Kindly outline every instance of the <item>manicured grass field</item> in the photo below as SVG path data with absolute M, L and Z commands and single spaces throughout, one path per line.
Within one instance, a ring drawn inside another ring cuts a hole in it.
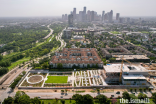
M 112 34 L 121 34 L 117 31 L 111 31 Z
M 48 76 L 47 78 L 49 79 L 44 82 L 46 83 L 67 83 L 68 76 Z
M 12 65 L 7 68 L 10 70 L 18 65 L 22 63 L 30 60 L 30 57 L 25 57 L 27 58 L 23 58 L 11 64 Z

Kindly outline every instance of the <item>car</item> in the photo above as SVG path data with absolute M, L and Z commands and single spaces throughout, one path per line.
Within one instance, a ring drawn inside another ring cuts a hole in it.
M 38 98 L 41 98 L 41 96 L 38 96 Z
M 117 90 L 116 94 L 120 94 L 119 90 L 118 92 Z
M 114 97 L 114 95 L 111 95 L 111 97 Z

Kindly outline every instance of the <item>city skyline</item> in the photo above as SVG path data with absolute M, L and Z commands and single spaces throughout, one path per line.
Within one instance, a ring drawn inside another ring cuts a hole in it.
M 82 11 L 84 6 L 87 7 L 86 11 L 89 10 L 93 11 L 91 10 L 97 11 L 98 14 L 101 14 L 102 11 L 108 11 L 113 10 L 114 14 L 118 13 L 123 14 L 120 16 L 156 16 L 156 14 L 154 10 L 156 9 L 155 5 L 156 1 L 154 0 L 148 0 L 150 1 L 144 0 L 133 0 L 129 1 L 121 0 L 115 1 L 117 0 L 112 0 L 108 1 L 104 0 L 91 0 L 93 1 L 85 0 L 86 1 L 80 0 L 79 1 L 73 0 L 69 0 L 65 1 L 61 0 L 51 0 L 53 1 L 47 0 L 30 0 L 13 0 L 15 1 L 9 0 L 1 0 L 0 7 L 0 17 L 22 17 L 41 16 L 60 16 L 60 18 L 62 14 L 70 14 L 70 11 L 74 8 L 76 8 L 77 11 Z

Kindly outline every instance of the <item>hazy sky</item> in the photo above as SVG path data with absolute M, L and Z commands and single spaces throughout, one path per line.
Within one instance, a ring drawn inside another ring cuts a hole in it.
M 113 9 L 114 15 L 114 17 L 116 13 L 120 13 L 121 16 L 156 16 L 156 0 L 0 0 L 0 17 L 25 17 L 34 16 L 60 16 L 63 14 L 69 14 L 71 10 L 72 11 L 74 7 L 77 9 L 77 14 L 78 12 L 78 11 L 82 11 L 84 6 L 88 7 L 87 8 L 87 10 L 92 10 L 97 11 L 98 14 L 102 14 L 102 11 L 108 12 Z

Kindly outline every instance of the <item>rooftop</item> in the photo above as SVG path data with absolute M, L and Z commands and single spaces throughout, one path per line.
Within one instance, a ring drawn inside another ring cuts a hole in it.
M 123 75 L 123 77 L 122 75 L 123 79 L 147 79 L 142 75 Z
M 124 65 L 123 63 L 123 66 L 122 71 L 125 72 L 146 72 L 147 71 L 144 67 L 140 66 L 130 65 Z M 120 73 L 121 69 L 121 64 L 108 64 L 110 65 L 103 66 L 107 74 L 108 73 Z
M 91 63 L 89 64 L 93 63 L 92 64 L 104 63 L 100 60 L 102 59 L 99 57 L 97 52 L 95 48 L 64 48 L 62 52 L 58 52 L 55 54 L 56 55 L 52 57 L 51 63 L 60 63 L 65 64 L 63 63 L 69 64 L 67 63 L 73 64 L 77 64 L 75 63 L 79 64 L 83 63 L 86 64 Z
M 150 59 L 144 55 L 124 55 L 124 59 L 130 60 L 133 59 Z M 113 57 L 117 57 L 116 60 L 122 60 L 123 55 L 113 55 Z

